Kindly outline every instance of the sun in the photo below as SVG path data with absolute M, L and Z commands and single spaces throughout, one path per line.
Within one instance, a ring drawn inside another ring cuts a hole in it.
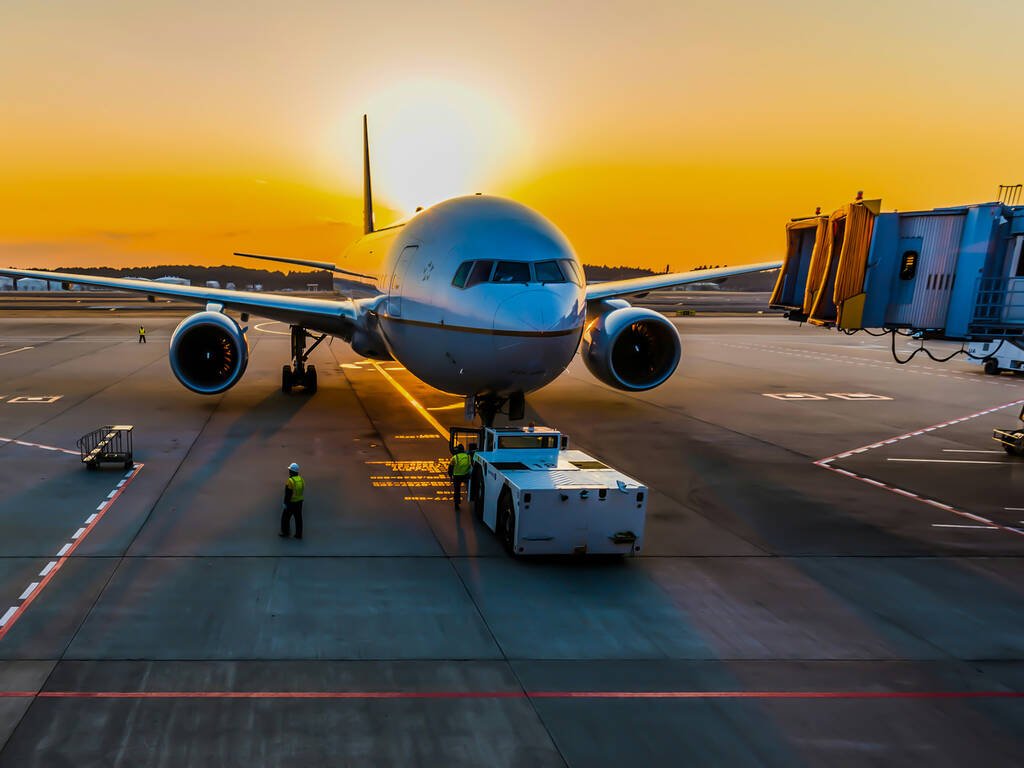
M 407 213 L 457 195 L 485 192 L 522 151 L 522 134 L 510 112 L 493 96 L 464 84 L 436 78 L 414 78 L 395 83 L 377 91 L 365 101 L 368 116 L 374 196 L 383 203 Z

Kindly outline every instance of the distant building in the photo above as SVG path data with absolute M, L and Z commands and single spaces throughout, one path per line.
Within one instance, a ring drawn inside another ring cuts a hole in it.
M 42 292 L 43 291 L 58 291 L 62 290 L 62 283 L 59 281 L 50 281 L 34 278 L 22 278 L 17 280 L 15 290 L 22 291 Z
M 237 285 L 233 282 L 227 282 L 225 286 L 226 290 L 235 290 Z
M 0 276 L 0 291 L 9 291 L 14 290 L 14 282 L 13 278 L 8 277 Z
M 187 279 L 173 276 L 163 276 L 154 280 L 154 282 L 169 284 L 189 286 L 191 285 L 191 281 Z
M 209 280 L 205 282 L 205 287 L 209 288 L 218 289 L 221 287 L 219 281 L 213 280 Z

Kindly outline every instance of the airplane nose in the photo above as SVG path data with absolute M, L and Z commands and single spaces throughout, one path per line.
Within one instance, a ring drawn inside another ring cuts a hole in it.
M 494 330 L 515 330 L 539 333 L 568 330 L 580 325 L 578 302 L 575 297 L 568 297 L 555 290 L 537 288 L 521 292 L 500 303 L 494 314 Z

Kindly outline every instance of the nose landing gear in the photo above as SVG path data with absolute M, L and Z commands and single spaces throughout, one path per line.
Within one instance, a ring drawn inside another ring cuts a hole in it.
M 491 395 L 478 395 L 474 397 L 474 409 L 479 416 L 484 427 L 493 427 L 496 415 L 502 412 L 503 408 L 507 405 L 507 413 L 509 421 L 521 421 L 525 415 L 525 396 L 521 391 L 506 397 Z
M 291 347 L 292 365 L 283 365 L 282 370 L 282 391 L 287 394 L 291 392 L 294 387 L 302 387 L 307 394 L 314 394 L 317 389 L 317 375 L 315 366 L 306 364 L 307 359 L 314 349 L 326 338 L 327 334 L 313 335 L 308 333 L 303 326 L 293 325 L 291 329 Z M 307 338 L 315 338 L 314 343 L 306 350 L 306 344 Z

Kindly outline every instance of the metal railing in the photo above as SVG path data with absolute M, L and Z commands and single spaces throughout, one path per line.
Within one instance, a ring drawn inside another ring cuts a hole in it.
M 90 469 L 96 468 L 100 463 L 108 462 L 113 463 L 123 463 L 126 468 L 130 468 L 133 462 L 133 454 L 132 425 L 106 425 L 83 436 L 76 442 L 81 454 L 81 460 Z
M 1018 336 L 1024 333 L 1024 277 L 999 277 L 997 278 L 981 278 L 978 282 L 978 291 L 971 323 L 971 332 L 981 332 L 993 336 Z

